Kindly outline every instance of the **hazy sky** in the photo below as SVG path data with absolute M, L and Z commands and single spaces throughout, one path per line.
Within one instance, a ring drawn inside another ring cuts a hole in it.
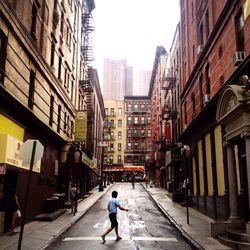
M 100 80 L 102 82 L 101 74 L 102 76 L 103 64 L 103 60 L 105 57 L 115 59 L 127 58 L 129 65 L 142 69 L 148 69 L 152 71 L 156 47 L 162 44 L 168 52 L 170 48 L 176 27 L 176 26 L 179 21 L 179 0 L 95 0 L 96 9 L 93 12 L 93 17 L 95 26 L 95 30 L 93 34 L 95 59 L 94 66 L 97 68 Z

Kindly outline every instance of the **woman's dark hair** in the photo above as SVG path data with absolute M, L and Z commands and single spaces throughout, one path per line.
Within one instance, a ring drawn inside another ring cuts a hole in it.
M 112 193 L 112 197 L 115 198 L 117 198 L 118 194 L 118 192 L 117 191 L 113 191 Z

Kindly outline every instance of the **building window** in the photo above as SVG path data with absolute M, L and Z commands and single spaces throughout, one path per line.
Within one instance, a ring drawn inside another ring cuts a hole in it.
M 122 155 L 118 155 L 117 157 L 117 161 L 120 165 L 122 163 L 121 156 Z
M 61 12 L 61 18 L 60 29 L 61 35 L 63 38 L 64 30 L 64 14 L 62 10 Z
M 33 40 L 34 40 L 38 39 L 36 37 L 36 29 L 37 13 L 37 8 L 34 2 L 32 6 L 31 22 L 31 36 Z
M 115 115 L 114 108 L 111 108 L 111 116 L 114 116 Z
M 127 149 L 130 150 L 131 150 L 132 146 L 132 144 L 133 143 L 129 142 L 127 144 Z
M 145 111 L 145 105 L 143 104 L 141 104 L 141 111 Z
M 192 93 L 191 97 L 192 109 L 193 115 L 195 115 L 195 93 Z
M 198 30 L 198 40 L 199 44 L 197 45 L 203 45 L 204 44 L 203 33 L 203 24 L 201 21 L 201 23 Z
M 73 138 L 74 124 L 74 122 L 73 121 L 69 122 L 71 123 L 70 138 Z
M 203 75 L 201 75 L 199 79 L 199 87 L 200 97 L 200 101 L 201 109 L 204 105 L 203 104 L 203 93 L 202 89 L 203 79 Z
M 49 125 L 52 126 L 53 124 L 53 120 L 54 106 L 54 96 L 51 95 L 50 102 L 50 110 Z
M 50 66 L 54 66 L 54 62 L 55 48 L 55 43 L 54 39 L 52 39 L 51 46 L 51 55 Z
M 141 136 L 144 137 L 145 137 L 145 130 L 143 128 L 141 131 Z
M 136 129 L 134 129 L 133 134 L 134 137 L 138 137 L 139 133 L 138 135 L 138 130 Z
M 1 57 L 0 64 L 0 82 L 4 82 L 3 81 L 5 70 L 5 65 L 7 53 L 7 38 L 4 33 L 0 30 L 0 59 Z
M 134 111 L 138 111 L 138 104 L 134 104 Z
M 149 125 L 151 122 L 151 117 L 150 114 L 147 118 L 147 121 Z
M 143 115 L 141 118 L 141 124 L 145 124 L 145 117 Z
M 118 143 L 118 151 L 121 151 L 122 149 L 122 143 Z
M 110 120 L 110 124 L 113 129 L 115 126 L 114 120 Z
M 57 132 L 60 133 L 60 129 L 61 117 L 61 105 L 58 105 L 58 113 L 57 126 Z
M 66 133 L 67 127 L 67 114 L 65 111 L 64 116 L 64 133 Z
M 132 135 L 132 130 L 130 128 L 127 132 L 127 136 L 129 139 Z
M 209 28 L 209 14 L 207 10 L 205 17 L 205 22 L 206 34 L 206 38 L 208 41 L 209 31 L 210 33 Z
M 139 124 L 138 117 L 136 115 L 134 118 L 134 124 Z
M 74 80 L 72 80 L 71 83 L 71 100 L 73 103 L 74 93 Z
M 34 100 L 35 84 L 35 73 L 32 69 L 30 72 L 29 90 L 28 105 L 29 108 L 33 109 L 34 104 Z
M 114 151 L 114 144 L 112 143 L 110 143 L 110 151 Z
M 237 51 L 243 51 L 245 50 L 245 46 L 244 42 L 245 44 L 244 31 L 244 19 L 242 11 L 242 9 L 238 14 L 235 19 L 236 33 L 236 41 Z
M 122 120 L 119 119 L 118 122 L 118 127 L 122 127 Z
M 138 142 L 134 142 L 134 149 L 138 149 Z
M 128 117 L 127 120 L 127 124 L 129 124 L 130 126 L 131 122 L 131 117 Z
M 113 155 L 110 155 L 109 159 L 109 163 L 112 164 L 113 164 L 114 160 L 113 159 Z
M 105 114 L 107 117 L 108 113 L 108 108 L 105 108 Z
M 118 108 L 118 115 L 121 116 L 122 116 L 122 108 Z
M 151 137 L 151 129 L 148 129 L 148 137 Z
M 58 70 L 58 79 L 61 80 L 61 74 L 62 62 L 62 58 L 63 57 L 59 56 Z
M 118 131 L 118 139 L 122 139 L 122 132 L 120 131 Z
M 129 104 L 127 106 L 127 111 L 132 111 L 132 106 L 133 105 Z

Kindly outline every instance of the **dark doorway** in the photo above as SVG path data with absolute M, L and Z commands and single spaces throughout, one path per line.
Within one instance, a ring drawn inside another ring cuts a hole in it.
M 5 175 L 4 178 L 4 203 L 7 204 L 9 198 L 11 193 L 15 190 L 16 191 L 17 191 L 16 189 L 18 173 L 19 172 L 15 171 L 7 170 Z M 12 216 L 12 212 L 8 211 L 5 211 L 5 216 L 4 229 L 5 233 L 9 228 L 11 223 Z
M 241 139 L 237 141 L 238 151 L 239 166 L 240 176 L 240 184 L 239 203 L 239 209 L 240 215 L 246 222 L 250 220 L 249 211 L 248 191 L 247 166 L 246 161 L 246 152 L 245 139 Z

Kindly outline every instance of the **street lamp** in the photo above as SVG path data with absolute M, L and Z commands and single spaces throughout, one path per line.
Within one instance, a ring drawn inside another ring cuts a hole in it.
M 106 168 L 106 172 L 108 172 L 107 179 L 107 185 L 110 185 L 110 179 L 109 166 L 109 159 L 106 165 L 107 167 Z
M 104 184 L 103 186 L 103 172 L 104 156 L 104 147 L 106 147 L 106 144 L 104 142 L 100 141 L 99 143 L 98 141 L 97 147 L 101 147 L 102 151 L 101 149 L 101 172 L 100 177 L 99 188 L 99 192 L 103 191 L 105 186 Z

